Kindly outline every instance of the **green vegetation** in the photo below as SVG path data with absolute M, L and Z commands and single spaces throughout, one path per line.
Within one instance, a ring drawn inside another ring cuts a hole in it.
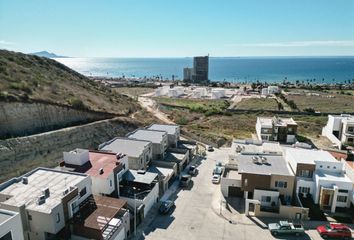
M 176 107 L 186 108 L 192 112 L 199 113 L 204 113 L 206 117 L 207 116 L 215 115 L 219 114 L 223 114 L 225 111 L 229 106 L 230 105 L 228 101 L 224 100 L 217 100 L 185 99 L 177 99 L 164 97 L 160 97 L 154 99 L 158 102 L 157 103 L 169 106 Z
M 145 87 L 120 87 L 118 88 L 114 88 L 114 90 L 118 93 L 128 95 L 133 97 L 137 97 L 144 94 L 151 93 L 155 91 L 155 88 Z
M 279 106 L 277 102 L 274 98 L 250 98 L 246 99 L 242 99 L 242 101 L 238 103 L 236 109 L 256 110 L 279 110 Z
M 46 58 L 3 50 L 0 50 L 0 101 L 40 101 L 57 104 L 68 105 L 74 108 L 94 110 L 126 115 L 139 109 L 137 102 L 126 96 L 124 96 L 76 72 L 62 64 L 54 60 Z

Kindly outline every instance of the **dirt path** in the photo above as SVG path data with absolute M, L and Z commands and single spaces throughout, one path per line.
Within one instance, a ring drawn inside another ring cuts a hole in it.
M 138 101 L 142 107 L 153 114 L 154 114 L 154 116 L 162 121 L 167 124 L 175 124 L 174 122 L 169 119 L 167 115 L 159 110 L 155 101 L 150 98 L 140 96 L 138 99 Z

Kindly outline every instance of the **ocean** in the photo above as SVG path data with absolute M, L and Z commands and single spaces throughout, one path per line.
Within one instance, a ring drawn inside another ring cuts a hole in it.
M 228 58 L 218 57 L 211 57 L 209 61 L 209 77 L 211 81 L 244 82 L 253 82 L 257 81 L 264 82 L 280 82 L 286 79 L 291 82 L 300 81 L 308 81 L 320 83 L 343 83 L 349 80 L 354 80 L 354 57 L 232 57 Z M 54 59 L 87 76 L 122 77 L 152 77 L 161 76 L 165 79 L 172 79 L 172 74 L 177 79 L 183 79 L 183 67 L 192 67 L 193 63 L 193 58 L 56 58 Z

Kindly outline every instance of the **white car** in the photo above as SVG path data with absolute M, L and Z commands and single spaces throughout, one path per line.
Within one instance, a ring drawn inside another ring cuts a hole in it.
M 219 182 L 220 184 L 220 179 L 221 179 L 220 175 L 214 174 L 212 178 L 212 183 L 218 184 Z

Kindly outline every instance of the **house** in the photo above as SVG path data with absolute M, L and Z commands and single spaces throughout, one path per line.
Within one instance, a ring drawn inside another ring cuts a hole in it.
M 123 179 L 120 183 L 120 198 L 126 200 L 130 208 L 136 210 L 137 214 L 137 222 L 141 221 L 146 216 L 149 211 L 158 201 L 159 197 L 159 193 L 158 174 L 141 170 L 138 171 L 134 170 L 129 170 L 123 175 Z
M 337 207 L 344 208 L 349 208 L 353 190 L 353 183 L 346 175 L 344 169 L 344 163 L 335 159 L 329 152 L 321 150 L 313 150 L 289 148 L 285 152 L 285 157 L 296 176 L 296 182 L 295 193 L 302 197 L 311 197 L 315 204 L 319 204 L 321 209 L 335 212 Z
M 335 145 L 340 149 L 345 146 L 354 146 L 354 116 L 347 114 L 342 114 L 340 115 L 328 115 L 328 120 L 327 124 L 322 130 L 322 135 L 326 137 Z
M 69 222 L 77 211 L 80 204 L 86 200 L 91 194 L 91 178 L 84 174 L 73 172 L 66 172 L 53 169 L 43 168 L 37 168 L 20 177 L 11 179 L 5 182 L 0 185 L 0 208 L 16 212 L 21 216 L 22 226 L 24 232 L 24 236 L 26 240 L 34 239 L 39 240 L 59 237 L 68 238 Z
M 274 118 L 266 117 L 257 117 L 256 128 L 257 136 L 259 140 L 268 141 L 278 141 L 278 142 L 291 144 L 296 142 L 297 127 L 297 123 L 291 118 L 284 118 L 272 117 Z
M 127 138 L 123 138 L 117 137 L 113 139 L 100 145 L 98 148 L 101 151 L 105 151 L 115 153 L 122 153 L 128 156 L 129 168 L 135 170 L 142 170 L 140 169 L 146 170 L 148 166 L 152 160 L 152 143 L 149 141 L 135 139 Z
M 177 142 L 179 141 L 180 135 L 180 126 L 178 125 L 159 124 L 158 124 L 153 124 L 147 127 L 148 130 L 151 130 L 166 131 L 168 135 L 168 146 L 174 148 L 178 147 L 177 146 Z
M 189 151 L 188 149 L 182 149 L 178 148 L 180 149 L 171 149 L 167 151 L 164 159 L 162 160 L 165 162 L 172 162 L 177 164 L 177 172 L 179 175 L 188 164 L 190 160 L 190 156 Z M 155 162 L 156 161 L 152 162 L 155 163 Z
M 127 204 L 125 200 L 102 196 L 92 196 L 91 196 L 81 203 L 78 211 L 73 218 L 73 235 L 83 237 L 89 239 L 105 240 L 107 239 L 122 240 L 127 239 L 130 233 L 130 216 Z
M 18 240 L 24 240 L 22 223 L 20 214 L 17 212 L 7 210 L 3 209 L 0 209 L 0 239 L 3 240 L 13 240 L 11 239 Z
M 239 197 L 245 199 L 245 208 L 246 214 L 249 214 L 250 206 L 254 206 L 254 213 L 256 216 L 273 217 L 283 217 L 290 218 L 307 219 L 308 215 L 308 209 L 292 204 L 297 201 L 293 197 L 295 178 L 293 173 L 284 158 L 282 152 L 278 143 L 273 143 L 259 144 L 256 140 L 254 145 L 251 141 L 233 140 L 229 162 L 225 167 L 221 180 L 221 191 L 225 197 Z
M 148 170 L 148 172 L 154 173 L 158 174 L 159 184 L 159 197 L 161 197 L 169 188 L 173 183 L 174 179 L 175 181 L 176 174 L 175 170 L 172 168 L 170 168 L 158 166 L 154 165 L 150 166 Z
M 63 170 L 84 173 L 90 176 L 92 180 L 92 193 L 95 195 L 99 195 L 111 196 L 119 197 L 119 183 L 122 179 L 123 174 L 129 169 L 128 157 L 126 155 L 122 154 L 109 153 L 82 149 L 77 149 L 72 151 L 63 153 L 64 157 L 64 161 L 60 163 L 60 169 Z
M 152 142 L 152 156 L 153 160 L 163 159 L 166 151 L 168 147 L 168 136 L 166 131 L 149 130 L 145 129 L 138 129 L 126 135 L 126 137 L 127 137 L 131 139 L 136 139 L 148 141 Z

